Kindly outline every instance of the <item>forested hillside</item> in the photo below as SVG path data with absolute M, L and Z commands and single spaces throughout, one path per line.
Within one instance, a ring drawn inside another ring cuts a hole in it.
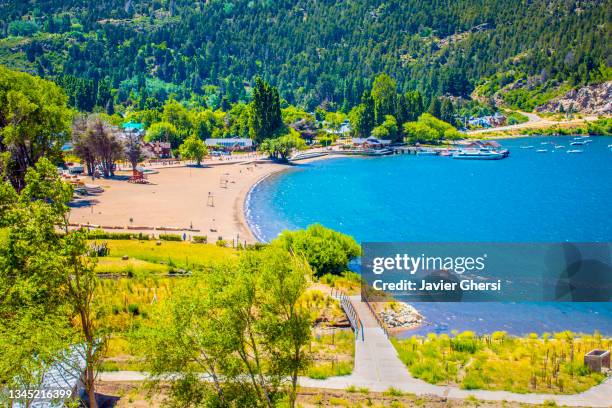
M 116 103 L 139 103 L 141 108 L 159 105 L 172 93 L 185 100 L 195 96 L 213 108 L 247 98 L 244 84 L 251 85 L 257 75 L 278 87 L 284 100 L 310 110 L 321 104 L 346 111 L 356 105 L 377 74 L 384 72 L 397 80 L 400 92 L 417 89 L 428 99 L 436 95 L 467 96 L 487 78 L 493 79 L 483 93 L 490 94 L 509 81 L 538 77 L 543 89 L 561 84 L 570 87 L 611 79 L 610 58 L 612 0 L 315 0 L 281 1 L 263 0 L 202 1 L 184 0 L 55 0 L 22 2 L 2 0 L 0 6 L 0 64 L 52 78 L 68 90 L 71 104 L 85 110 Z

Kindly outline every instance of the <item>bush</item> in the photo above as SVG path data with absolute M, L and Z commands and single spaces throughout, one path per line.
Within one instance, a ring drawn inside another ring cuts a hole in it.
M 87 232 L 87 238 L 92 240 L 97 239 L 120 240 L 127 240 L 132 239 L 134 235 L 132 233 L 122 232 L 109 232 L 102 230 L 96 230 Z
M 94 256 L 101 257 L 108 256 L 110 253 L 110 248 L 109 250 L 108 245 L 105 241 L 101 243 L 93 243 L 90 248 L 90 254 Z
M 227 247 L 228 244 L 226 240 L 220 239 L 219 238 L 216 242 L 216 245 L 220 247 Z
M 128 311 L 131 315 L 136 316 L 138 316 L 140 313 L 139 306 L 136 304 L 130 303 L 128 306 Z
M 150 238 L 151 237 L 147 234 L 143 234 L 141 231 L 138 235 L 138 240 L 149 240 Z
M 353 238 L 349 236 L 324 227 L 318 224 L 309 226 L 307 230 L 291 231 L 285 231 L 276 239 L 272 243 L 305 257 L 316 276 L 319 277 L 327 273 L 338 275 L 347 270 L 350 261 L 361 254 L 361 248 Z
M 207 243 L 207 236 L 193 236 L 192 238 L 194 243 Z
M 160 234 L 159 237 L 160 240 L 169 241 L 182 241 L 182 236 L 177 234 Z

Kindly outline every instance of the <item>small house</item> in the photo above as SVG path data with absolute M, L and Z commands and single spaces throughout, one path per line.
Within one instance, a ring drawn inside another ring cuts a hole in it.
M 379 139 L 375 137 L 371 136 L 367 138 L 352 138 L 352 142 L 355 147 L 365 149 L 380 149 L 388 146 L 391 144 L 391 140 Z
M 466 148 L 479 149 L 486 148 L 497 149 L 501 147 L 501 146 L 498 142 L 491 140 L 472 140 L 465 143 L 464 143 L 462 147 Z
M 153 142 L 147 142 L 143 143 L 143 149 L 145 156 L 156 158 L 168 158 L 172 157 L 172 153 L 171 144 L 167 142 L 162 142 L 157 141 Z
M 144 126 L 142 123 L 132 122 L 131 121 L 123 124 L 122 127 L 123 132 L 130 133 L 136 133 L 140 135 L 144 135 Z
M 229 152 L 234 151 L 249 151 L 253 150 L 253 141 L 248 138 L 211 138 L 205 140 L 205 144 L 209 149 L 225 151 Z

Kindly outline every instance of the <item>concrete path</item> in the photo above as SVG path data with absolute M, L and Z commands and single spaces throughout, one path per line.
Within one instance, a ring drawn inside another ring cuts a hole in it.
M 383 392 L 392 387 L 407 393 L 462 399 L 472 396 L 480 400 L 499 401 L 509 401 L 522 403 L 541 404 L 547 401 L 555 401 L 558 405 L 592 407 L 612 407 L 612 378 L 608 378 L 605 382 L 582 393 L 571 395 L 537 394 L 520 394 L 503 391 L 463 390 L 453 386 L 437 386 L 412 377 L 406 367 L 399 358 L 393 345 L 379 326 L 365 303 L 361 301 L 360 296 L 352 296 L 350 299 L 364 327 L 364 341 L 359 335 L 356 340 L 354 369 L 351 375 L 318 380 L 302 377 L 298 380 L 301 386 L 334 389 L 345 389 L 351 386 L 370 389 L 370 391 Z M 147 373 L 120 371 L 100 373 L 99 379 L 103 381 L 144 381 Z

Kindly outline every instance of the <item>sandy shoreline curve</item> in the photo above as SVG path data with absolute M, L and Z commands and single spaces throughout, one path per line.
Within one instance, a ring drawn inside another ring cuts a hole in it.
M 158 236 L 162 234 L 179 234 L 188 240 L 195 236 L 207 236 L 208 242 L 214 242 L 221 238 L 230 244 L 259 242 L 249 225 L 246 214 L 249 195 L 255 186 L 269 176 L 309 162 L 336 157 L 334 154 L 307 159 L 288 165 L 261 159 L 227 163 L 207 163 L 201 167 L 186 165 L 155 168 L 155 174 L 147 174 L 149 184 L 134 184 L 127 182 L 130 172 L 118 172 L 117 177 L 110 179 L 83 180 L 88 186 L 101 186 L 105 192 L 83 197 L 71 203 L 70 222 L 73 228 L 83 227 L 108 231 L 140 233 Z

